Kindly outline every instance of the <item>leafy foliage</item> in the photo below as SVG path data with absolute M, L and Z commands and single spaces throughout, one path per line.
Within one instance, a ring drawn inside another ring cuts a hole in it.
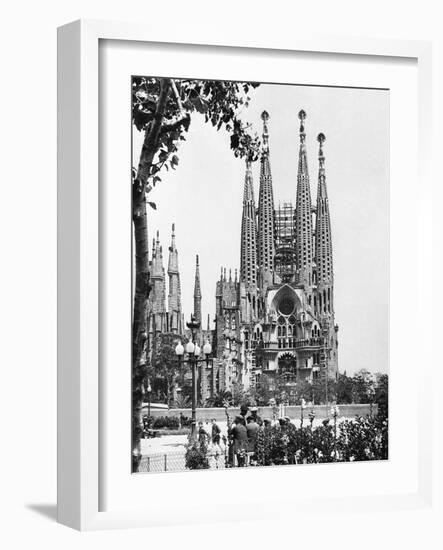
M 230 135 L 229 145 L 235 156 L 240 158 L 247 157 L 251 160 L 258 159 L 259 141 L 257 134 L 252 134 L 252 126 L 244 122 L 240 116 L 242 110 L 248 106 L 251 99 L 249 93 L 260 84 L 256 83 L 244 83 L 225 81 L 211 81 L 180 79 L 180 80 L 143 77 L 132 77 L 132 118 L 134 126 L 141 132 L 149 133 L 158 112 L 159 101 L 163 87 L 167 86 L 169 91 L 161 113 L 162 122 L 155 149 L 155 157 L 145 173 L 147 181 L 142 181 L 139 176 L 135 178 L 136 185 L 144 185 L 148 182 L 146 192 L 150 191 L 161 179 L 159 174 L 162 169 L 176 169 L 179 163 L 178 149 L 180 142 L 185 140 L 191 121 L 191 115 L 195 113 L 201 115 L 218 130 L 224 128 Z
M 388 374 L 379 374 L 373 375 L 364 369 L 356 373 L 350 378 L 346 373 L 338 375 L 337 380 L 328 380 L 324 377 L 316 379 L 312 382 L 305 380 L 300 380 L 288 390 L 287 379 L 283 376 L 274 376 L 262 375 L 256 387 L 246 395 L 245 399 L 254 399 L 259 405 L 267 405 L 271 399 L 275 399 L 277 403 L 287 403 L 291 405 L 300 404 L 302 400 L 316 404 L 323 404 L 334 401 L 340 404 L 367 403 L 378 403 L 385 411 L 384 416 L 388 417 Z
M 380 417 L 367 416 L 339 422 L 335 418 L 333 422 L 326 420 L 320 426 L 314 427 L 310 425 L 297 428 L 290 423 L 262 428 L 258 438 L 257 456 L 259 465 L 274 465 L 331 462 L 338 462 L 376 460 L 383 460 L 388 458 L 388 420 Z
M 221 391 L 212 396 L 207 399 L 205 403 L 205 407 L 224 407 L 227 401 L 230 405 L 232 402 L 232 393 L 229 391 L 221 390 Z
M 174 408 L 182 409 L 189 408 L 191 405 L 191 397 L 183 393 L 179 395 L 174 399 Z
M 186 468 L 191 469 L 209 469 L 209 461 L 207 455 L 208 449 L 205 443 L 198 441 L 194 441 L 189 444 L 187 448 L 185 456 L 185 460 Z
M 382 418 L 387 419 L 389 414 L 388 391 L 389 380 L 387 374 L 376 374 L 375 398 L 374 399 L 378 406 L 378 413 Z
M 152 417 L 153 416 L 145 418 L 151 428 L 158 429 L 164 428 L 174 430 L 184 427 L 190 427 L 192 423 L 192 419 L 186 416 L 182 416 L 181 418 L 177 416 L 166 416 Z
M 157 338 L 154 346 L 151 364 L 147 369 L 147 374 L 150 378 L 153 391 L 156 395 L 163 396 L 163 401 L 170 406 L 172 399 L 172 389 L 179 376 L 183 374 L 177 359 L 175 352 L 175 347 L 179 339 L 183 343 L 184 339 L 172 333 L 161 333 Z

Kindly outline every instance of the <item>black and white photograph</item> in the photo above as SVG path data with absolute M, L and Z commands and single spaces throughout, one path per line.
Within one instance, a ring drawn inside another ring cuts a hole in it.
M 132 342 L 132 472 L 151 473 L 196 470 L 388 460 L 389 303 L 389 90 L 134 76 L 131 83 L 132 125 L 132 263 L 133 313 Z

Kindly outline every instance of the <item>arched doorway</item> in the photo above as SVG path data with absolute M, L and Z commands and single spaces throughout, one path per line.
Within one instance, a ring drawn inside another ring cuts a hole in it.
M 295 355 L 291 353 L 283 353 L 278 358 L 278 372 L 280 376 L 284 376 L 289 378 L 296 377 L 297 367 L 297 359 Z

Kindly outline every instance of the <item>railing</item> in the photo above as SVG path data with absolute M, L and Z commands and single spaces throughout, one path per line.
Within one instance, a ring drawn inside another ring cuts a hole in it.
M 154 454 L 142 457 L 139 469 L 139 472 L 156 472 L 177 471 L 181 471 L 185 470 L 185 456 L 184 452 L 178 452 L 174 453 L 162 453 Z
M 258 351 L 262 350 L 279 348 L 277 349 L 287 349 L 318 348 L 324 346 L 324 339 L 320 337 L 316 338 L 300 339 L 296 339 L 292 337 L 281 337 L 274 341 L 269 342 L 265 342 L 261 345 L 256 347 Z
M 170 472 L 185 471 L 186 469 L 185 448 L 183 451 L 171 453 L 160 453 L 142 456 L 140 466 L 138 471 L 141 473 L 153 473 Z M 223 450 L 223 452 L 220 448 L 220 452 L 216 454 L 209 450 L 207 456 L 210 469 L 224 469 L 225 467 L 227 449 Z
M 295 342 L 295 348 L 305 348 L 316 347 L 320 347 L 324 345 L 324 339 L 319 337 L 319 338 L 297 339 Z

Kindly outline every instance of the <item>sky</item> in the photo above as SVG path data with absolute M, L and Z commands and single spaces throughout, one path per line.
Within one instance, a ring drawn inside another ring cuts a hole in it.
M 251 103 L 242 113 L 242 118 L 252 123 L 260 134 L 262 130 L 261 112 L 266 109 L 269 114 L 269 142 L 275 206 L 284 201 L 291 201 L 295 204 L 299 142 L 299 110 L 304 109 L 307 114 L 305 125 L 312 202 L 316 200 L 318 166 L 318 132 L 326 134 L 324 147 L 326 173 L 331 219 L 333 251 L 335 320 L 339 327 L 339 371 L 351 374 L 363 368 L 375 372 L 387 372 L 389 356 L 389 90 L 379 90 L 268 84 L 264 84 L 250 93 Z M 223 130 L 217 131 L 198 114 L 192 116 L 189 132 L 179 148 L 179 164 L 177 170 L 161 173 L 162 180 L 149 195 L 149 200 L 156 203 L 158 210 L 148 209 L 148 227 L 150 242 L 159 229 L 166 269 L 172 222 L 176 227 L 176 242 L 179 255 L 183 311 L 188 321 L 192 311 L 195 264 L 195 255 L 199 253 L 202 294 L 202 316 L 204 321 L 210 313 L 212 329 L 215 310 L 215 285 L 220 275 L 220 268 L 240 269 L 240 234 L 245 162 L 235 158 L 229 147 L 229 135 Z M 133 163 L 137 165 L 143 135 L 133 129 Z M 258 201 L 259 162 L 253 164 L 255 197 Z

